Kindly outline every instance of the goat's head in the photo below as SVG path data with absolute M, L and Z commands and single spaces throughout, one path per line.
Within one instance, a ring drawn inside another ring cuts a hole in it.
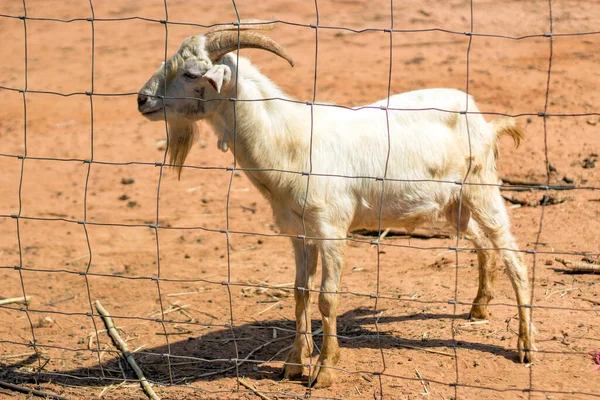
M 176 54 L 169 58 L 153 75 L 141 89 L 137 99 L 139 112 L 151 121 L 167 120 L 170 132 L 170 164 L 182 165 L 194 140 L 196 129 L 194 122 L 210 115 L 218 108 L 220 103 L 231 97 L 234 85 L 231 66 L 221 58 L 228 53 L 243 48 L 255 48 L 269 51 L 285 59 L 293 66 L 293 61 L 284 49 L 273 40 L 257 32 L 248 31 L 259 29 L 265 30 L 273 28 L 274 24 L 252 24 L 235 26 L 231 25 L 215 27 L 204 35 L 194 35 L 185 39 Z
M 232 72 L 230 66 L 220 59 L 227 53 L 244 48 L 256 48 L 269 51 L 285 59 L 293 66 L 293 61 L 282 47 L 271 39 L 257 32 L 249 32 L 248 29 L 270 29 L 273 24 L 243 25 L 238 33 L 238 27 L 228 26 L 220 26 L 203 35 L 194 35 L 185 39 L 176 54 L 171 57 L 161 66 L 141 89 L 138 96 L 138 110 L 150 120 L 163 120 L 166 112 L 167 118 L 185 119 L 195 121 L 203 118 L 211 113 L 217 105 L 218 101 L 206 101 L 209 100 L 227 98 L 220 94 L 232 86 Z

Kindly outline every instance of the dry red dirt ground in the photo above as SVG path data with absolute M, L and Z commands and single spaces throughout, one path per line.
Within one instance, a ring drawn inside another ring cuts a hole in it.
M 278 236 L 269 207 L 242 173 L 231 175 L 232 155 L 218 152 L 214 135 L 205 127 L 186 164 L 204 168 L 185 168 L 180 182 L 173 171 L 153 166 L 164 159 L 165 124 L 148 122 L 137 114 L 135 94 L 164 58 L 166 48 L 170 56 L 186 36 L 207 30 L 203 27 L 153 22 L 134 18 L 165 19 L 165 3 L 160 0 L 93 2 L 95 21 L 57 22 L 34 18 L 78 19 L 92 17 L 89 1 L 26 1 L 28 20 L 0 17 L 0 86 L 28 91 L 0 90 L 0 297 L 33 296 L 27 313 L 18 303 L 0 307 L 0 380 L 74 398 L 136 399 L 145 397 L 134 375 L 115 349 L 100 318 L 87 315 L 96 299 L 109 310 L 142 369 L 161 398 L 258 398 L 236 382 L 243 375 L 271 399 L 306 395 L 305 383 L 280 381 L 278 375 L 293 332 L 293 257 L 288 238 Z M 468 399 L 581 399 L 598 397 L 598 375 L 588 351 L 600 349 L 600 287 L 597 274 L 571 274 L 556 258 L 574 261 L 600 254 L 600 192 L 589 189 L 547 192 L 565 202 L 540 207 L 507 205 L 521 249 L 538 251 L 525 256 L 535 283 L 533 317 L 538 330 L 539 359 L 530 367 L 516 363 L 515 297 L 501 266 L 498 270 L 491 318 L 487 324 L 468 324 L 467 315 L 477 287 L 476 256 L 470 251 L 452 252 L 456 239 L 387 236 L 378 254 L 369 237 L 357 235 L 349 245 L 338 326 L 343 350 L 337 382 L 331 388 L 308 391 L 313 398 Z M 352 106 L 370 103 L 393 93 L 432 87 L 468 89 L 485 113 L 530 114 L 516 117 L 527 136 L 518 150 L 506 138 L 501 141 L 499 171 L 507 181 L 546 182 L 546 156 L 551 165 L 550 184 L 600 188 L 597 160 L 600 150 L 598 81 L 600 34 L 539 37 L 550 30 L 548 1 L 474 1 L 473 32 L 516 37 L 537 35 L 521 39 L 460 35 L 471 30 L 470 1 L 394 2 L 393 11 L 388 1 L 216 1 L 211 3 L 168 0 L 168 20 L 207 25 L 237 20 L 234 3 L 241 19 L 277 19 L 298 24 L 317 24 L 324 27 L 390 28 L 392 11 L 395 30 L 423 30 L 392 34 L 379 31 L 363 32 L 282 24 L 268 34 L 282 44 L 297 62 L 294 68 L 274 56 L 255 50 L 242 51 L 268 76 L 296 99 Z M 563 34 L 596 31 L 600 5 L 592 2 L 552 1 L 552 32 Z M 503 192 L 520 200 L 538 203 L 545 191 Z M 21 2 L 1 2 L 0 15 L 24 15 Z M 246 358 L 250 361 L 230 370 L 232 358 Z M 585 115 L 538 117 L 547 103 L 547 113 Z M 1 398 L 26 397 L 2 388 Z M 39 359 L 29 345 L 35 335 Z M 233 230 L 228 247 L 223 229 Z M 27 35 L 27 75 L 25 71 L 25 24 Z M 314 328 L 320 328 L 319 314 L 313 313 Z M 437 226 L 419 232 L 444 232 Z M 379 272 L 379 301 L 374 308 Z M 168 322 L 160 323 L 161 306 Z M 46 92 L 76 93 L 66 97 Z M 318 37 L 318 60 L 315 64 L 315 44 Z

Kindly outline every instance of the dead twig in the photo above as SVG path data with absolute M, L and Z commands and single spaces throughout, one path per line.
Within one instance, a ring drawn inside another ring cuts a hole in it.
M 527 181 L 517 179 L 513 178 L 503 177 L 501 179 L 503 184 L 500 188 L 500 190 L 507 191 L 521 191 L 544 190 L 572 190 L 576 189 L 576 185 L 547 185 L 541 182 Z
M 137 364 L 127 345 L 120 336 L 109 313 L 101 304 L 98 300 L 95 303 L 95 307 L 101 315 L 105 323 L 109 333 L 114 342 L 118 345 L 123 354 L 130 365 L 135 372 L 144 390 L 152 400 L 160 400 L 160 398 L 153 390 L 150 384 L 146 379 L 142 371 Z
M 23 357 L 27 356 L 28 357 L 34 355 L 32 356 L 36 356 L 38 354 L 34 352 L 28 352 L 30 353 L 25 353 L 13 355 L 3 356 L 0 358 L 4 360 L 10 359 Z
M 379 237 L 379 241 L 383 240 L 389 233 L 391 229 L 392 228 L 386 228 L 381 234 Z
M 5 382 L 0 381 L 0 387 L 8 389 L 16 392 L 23 393 L 40 397 L 47 399 L 64 400 L 68 400 L 67 398 L 54 394 L 45 392 L 38 390 Z
M 399 344 L 398 346 L 400 347 L 412 349 L 416 350 L 420 350 L 425 352 L 453 357 L 454 357 L 454 354 L 444 352 L 430 349 L 423 347 L 416 346 L 405 344 Z
M 527 207 L 534 207 L 551 205 L 555 205 L 564 203 L 569 200 L 572 200 L 573 198 L 569 196 L 563 197 L 559 197 L 557 196 L 544 194 L 540 200 L 534 201 L 521 200 L 513 196 L 506 195 L 502 195 L 503 199 L 513 204 L 519 205 Z
M 465 327 L 475 325 L 480 325 L 487 324 L 490 322 L 487 320 L 474 320 L 476 321 L 472 321 L 465 323 L 461 324 L 460 327 Z
M 255 208 L 249 207 L 242 205 L 240 205 L 240 208 L 245 211 L 249 211 L 253 214 L 255 214 L 257 210 Z
M 190 292 L 172 293 L 166 294 L 166 297 L 172 297 L 188 295 L 196 294 L 200 293 L 197 291 L 192 291 L 194 292 Z
M 416 374 L 420 381 L 423 386 L 425 392 L 421 393 L 423 396 L 428 396 L 429 394 L 429 392 L 427 388 L 426 384 L 423 379 L 421 375 L 417 369 L 415 369 Z
M 591 273 L 600 273 L 600 265 L 593 263 L 573 261 L 575 262 L 568 261 L 560 258 L 555 258 L 556 261 L 559 262 L 569 269 L 574 272 Z
M 261 315 L 266 312 L 273 308 L 279 304 L 280 304 L 280 301 L 277 301 L 255 315 Z
M 31 296 L 27 296 L 25 297 L 8 298 L 2 299 L 0 301 L 0 305 L 4 305 L 8 304 L 17 303 L 29 304 L 31 300 Z
M 594 305 L 600 305 L 600 300 L 589 299 L 589 298 L 578 297 L 579 300 L 582 300 L 590 302 Z
M 270 398 L 263 393 L 258 390 L 254 385 L 246 381 L 244 378 L 241 378 L 238 380 L 240 384 L 250 390 L 257 396 L 263 400 L 271 400 L 271 398 Z

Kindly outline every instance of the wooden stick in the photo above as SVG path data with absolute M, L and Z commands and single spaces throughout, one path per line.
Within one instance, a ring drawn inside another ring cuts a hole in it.
M 478 325 L 487 324 L 490 322 L 487 320 L 474 320 L 476 321 L 472 321 L 459 325 L 462 327 L 470 326 L 474 325 Z
M 600 273 L 600 265 L 583 262 L 572 262 L 559 258 L 555 258 L 556 261 L 562 263 L 566 267 L 570 269 L 575 272 L 581 272 Z
M 525 181 L 517 179 L 513 179 L 506 177 L 501 177 L 503 184 L 499 190 L 525 191 L 536 190 L 546 190 L 547 187 L 550 190 L 572 190 L 576 189 L 576 185 L 547 185 L 541 182 Z M 509 186 L 511 185 L 518 186 L 513 188 Z
M 37 390 L 1 381 L 0 382 L 0 386 L 7 389 L 18 392 L 32 395 L 48 399 L 63 400 L 69 400 L 66 398 L 58 395 Z
M 149 383 L 144 376 L 142 371 L 137 364 L 127 345 L 120 336 L 108 312 L 97 299 L 94 306 L 102 316 L 111 337 L 121 350 L 126 359 L 136 374 L 144 390 L 152 400 L 160 400 L 160 398 L 153 390 Z
M 428 396 L 429 394 L 429 392 L 427 388 L 426 384 L 423 379 L 421 375 L 417 369 L 415 369 L 416 374 L 420 381 L 423 386 L 423 387 L 425 391 L 424 393 L 420 393 L 424 396 Z
M 400 344 L 397 346 L 402 347 L 417 350 L 419 350 L 430 353 L 448 356 L 450 357 L 454 357 L 454 354 L 444 352 L 430 349 L 423 347 L 416 346 L 405 344 Z
M 254 385 L 248 382 L 243 378 L 240 378 L 239 381 L 240 384 L 245 387 L 252 391 L 253 393 L 263 400 L 271 400 L 271 398 L 270 398 L 263 393 L 258 390 Z
M 389 233 L 391 229 L 392 228 L 386 228 L 381 234 L 379 238 L 380 241 L 384 239 Z
M 261 315 L 266 312 L 268 311 L 279 304 L 280 304 L 280 301 L 277 301 L 266 308 L 257 314 L 257 315 Z
M 30 353 L 15 354 L 17 355 L 2 356 L 1 359 L 5 360 L 14 358 L 18 358 L 27 356 L 29 356 L 27 357 L 38 354 L 34 352 L 28 352 Z
M 600 305 L 600 299 L 596 300 L 587 298 L 579 297 L 577 298 L 580 300 L 582 300 L 590 302 L 595 305 Z
M 31 296 L 27 296 L 25 297 L 8 298 L 2 299 L 0 301 L 0 305 L 12 304 L 13 303 L 22 303 L 27 304 L 31 301 Z

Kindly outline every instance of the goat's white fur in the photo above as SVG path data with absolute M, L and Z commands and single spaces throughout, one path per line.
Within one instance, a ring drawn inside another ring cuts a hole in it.
M 185 85 L 204 85 L 202 106 L 185 105 L 186 100 L 165 100 L 168 119 L 174 118 L 192 124 L 191 120 L 202 119 L 212 126 L 219 138 L 220 149 L 233 151 L 237 161 L 253 183 L 271 204 L 277 224 L 283 233 L 308 237 L 293 240 L 296 257 L 296 288 L 310 288 L 316 268 L 317 253 L 321 253 L 323 268 L 319 308 L 323 316 L 325 337 L 317 368 L 313 369 L 312 378 L 318 386 L 329 386 L 333 380 L 333 368 L 339 358 L 335 321 L 346 243 L 345 239 L 349 230 L 360 228 L 373 229 L 402 226 L 411 229 L 422 223 L 443 216 L 482 249 L 497 248 L 516 292 L 520 318 L 519 345 L 520 358 L 530 360 L 535 349 L 529 309 L 530 293 L 527 270 L 509 229 L 509 220 L 497 185 L 496 159 L 498 135 L 509 134 L 518 143 L 522 134 L 509 120 L 485 121 L 471 97 L 457 89 L 428 89 L 399 94 L 378 102 L 365 109 L 348 109 L 275 100 L 245 101 L 249 100 L 290 98 L 244 58 L 229 54 L 203 71 L 202 83 L 189 83 L 182 77 L 167 85 L 167 97 L 190 97 Z M 302 360 L 312 352 L 312 341 L 304 332 L 310 332 L 309 292 L 296 289 L 296 305 L 297 337 L 287 358 L 284 374 L 289 377 L 302 374 Z M 491 278 L 496 255 L 490 250 L 478 250 L 480 285 L 471 313 L 472 317 L 486 318 L 487 304 L 492 297 Z M 149 90 L 154 79 L 160 81 L 160 69 L 141 92 L 150 95 L 160 94 L 160 84 Z M 140 111 L 162 109 L 157 99 Z M 311 172 L 307 192 L 307 175 L 279 171 Z M 428 109 L 416 111 L 394 111 L 390 109 Z M 487 186 L 458 184 L 463 181 L 473 184 L 483 183 Z M 225 99 L 238 97 L 235 103 Z M 459 113 L 466 110 L 470 113 L 466 116 Z

